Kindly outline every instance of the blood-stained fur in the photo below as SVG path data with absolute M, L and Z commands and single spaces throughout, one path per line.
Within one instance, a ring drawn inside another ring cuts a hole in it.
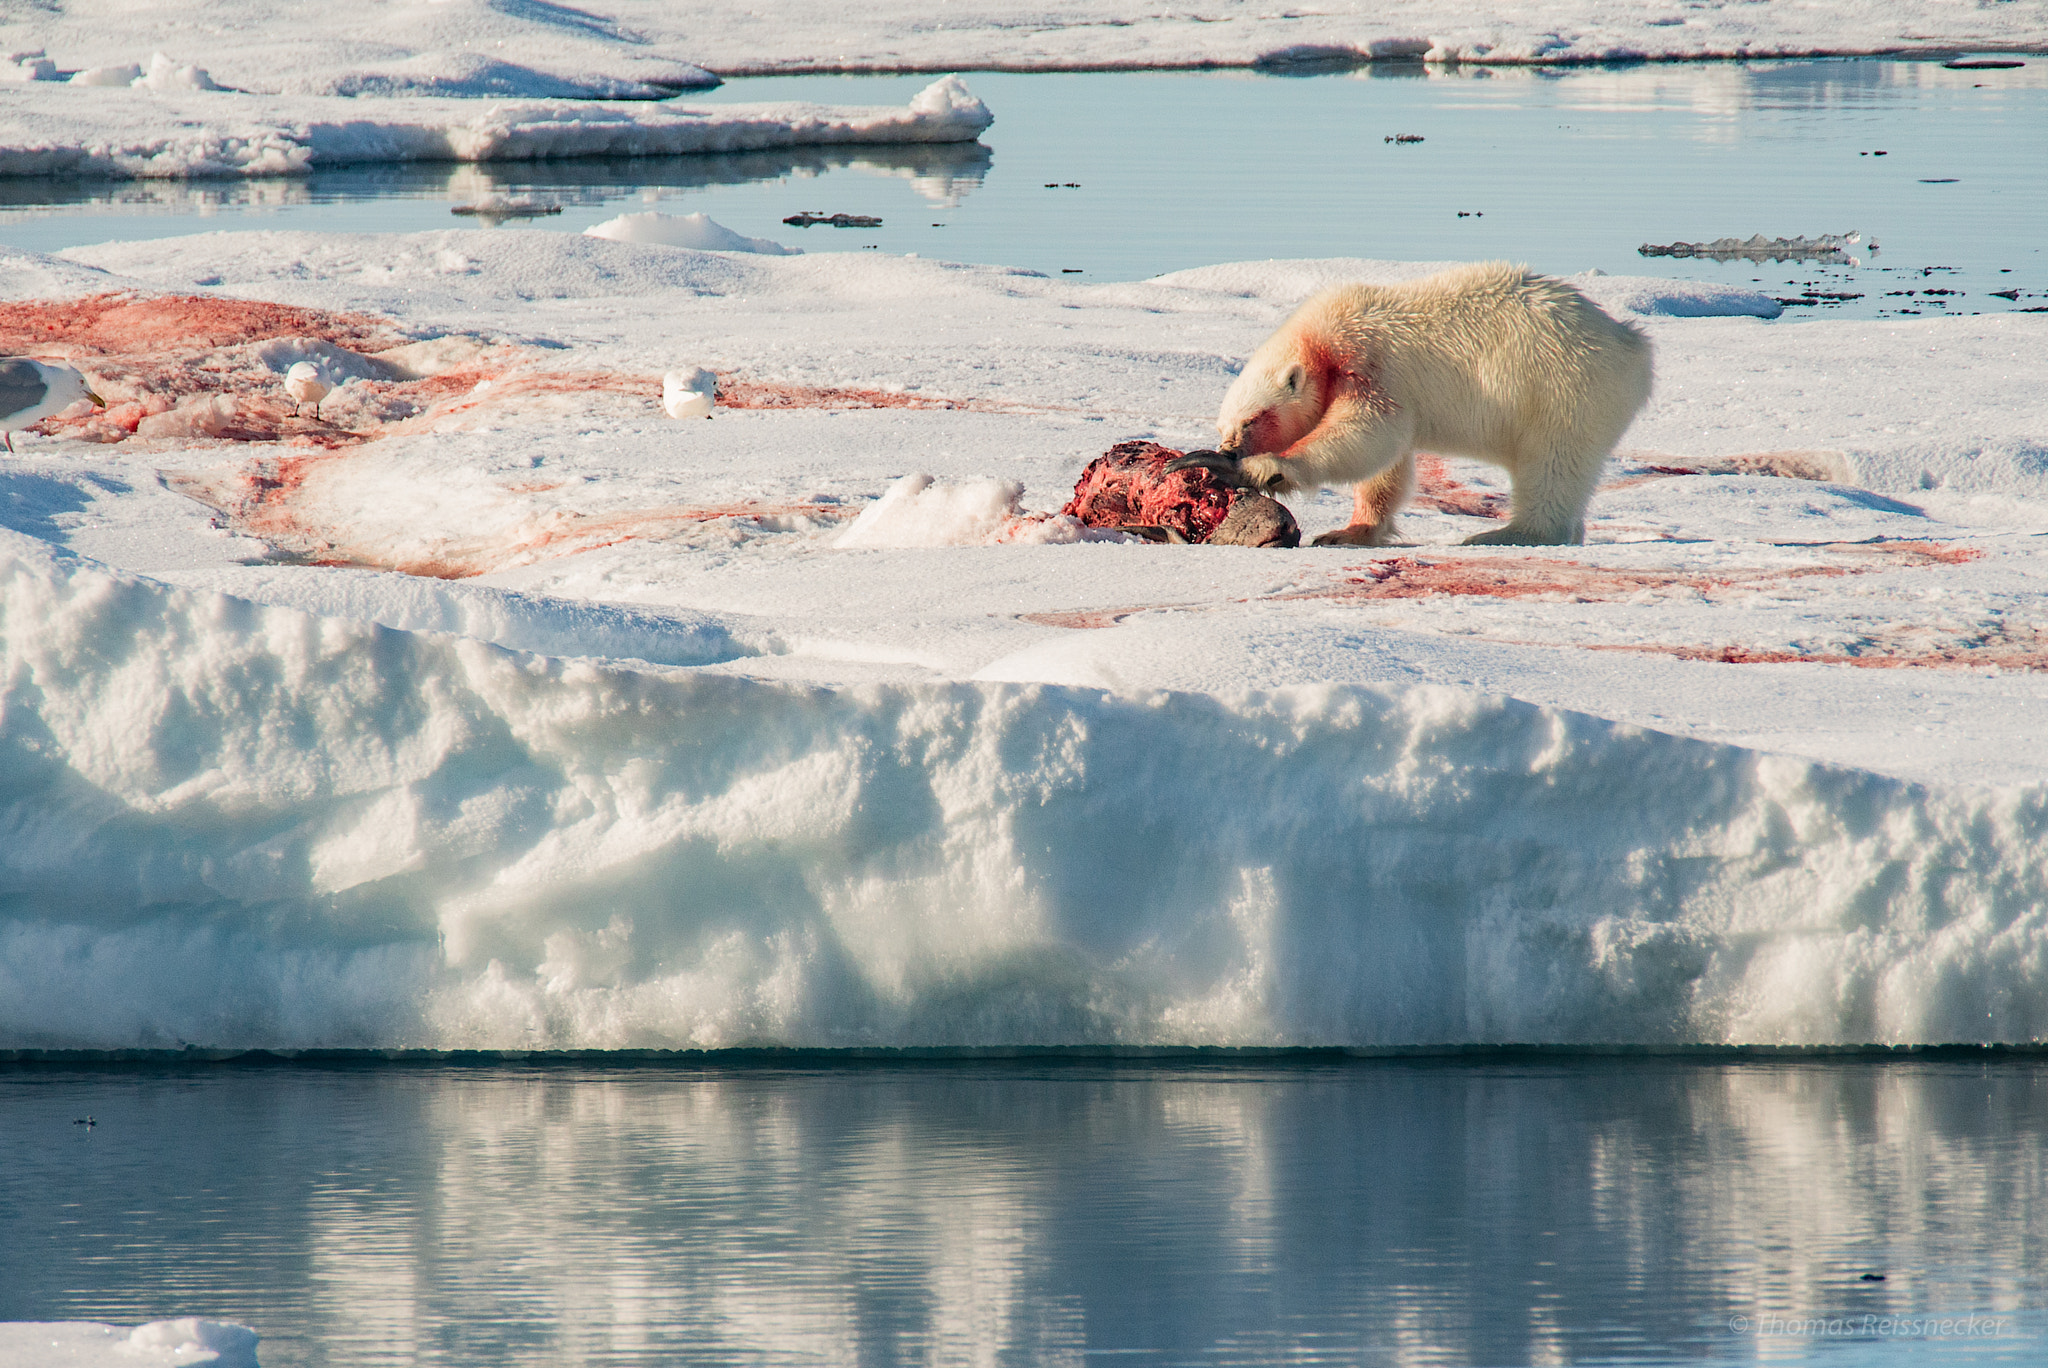
M 1223 400 L 1217 422 L 1223 452 L 1239 458 L 1239 474 L 1252 487 L 1274 493 L 1345 483 L 1356 485 L 1352 524 L 1316 539 L 1319 544 L 1383 545 L 1394 538 L 1393 514 L 1414 491 L 1416 451 L 1482 458 L 1512 473 L 1512 512 L 1505 526 L 1468 538 L 1471 543 L 1554 544 L 1583 541 L 1585 509 L 1606 459 L 1651 393 L 1651 345 L 1635 327 L 1610 318 L 1569 284 L 1506 263 L 1482 263 L 1396 286 L 1344 285 L 1317 294 L 1257 349 Z

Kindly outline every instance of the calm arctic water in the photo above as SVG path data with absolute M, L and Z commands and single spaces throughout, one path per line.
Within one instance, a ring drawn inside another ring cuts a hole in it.
M 264 1365 L 1018 1364 L 2039 1363 L 2048 1348 L 2048 1059 L 1957 1061 L 1590 1059 L 1349 1060 L 1298 1058 L 1256 1063 L 1033 1061 L 771 1066 L 300 1066 L 0 1070 L 0 1320 L 95 1319 L 124 1325 L 178 1313 L 240 1319 L 260 1329 Z
M 705 212 L 734 230 L 819 250 L 906 252 L 1116 281 L 1230 260 L 1336 256 L 1418 259 L 1511 258 L 1560 275 L 1591 269 L 1753 284 L 1783 298 L 1856 294 L 1790 309 L 1867 317 L 2048 307 L 2048 58 L 2012 70 L 1951 71 L 1934 62 L 1859 60 L 1658 65 L 1566 70 L 1437 68 L 1405 63 L 1303 78 L 1251 73 L 968 74 L 998 120 L 979 144 L 527 165 L 338 169 L 298 179 L 232 184 L 0 181 L 0 240 L 35 250 L 237 226 L 381 232 L 475 225 L 448 210 L 490 192 L 538 195 L 563 204 L 562 215 L 502 231 L 575 231 L 624 211 Z M 1851 231 L 1879 244 L 1856 268 L 1642 258 L 1641 244 Z M 903 104 L 929 76 L 750 78 L 685 100 L 694 104 L 796 99 L 843 104 Z M 790 228 L 780 220 L 803 210 L 880 215 L 880 229 Z

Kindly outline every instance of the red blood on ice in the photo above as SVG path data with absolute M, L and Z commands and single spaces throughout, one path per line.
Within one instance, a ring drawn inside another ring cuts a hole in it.
M 683 526 L 723 519 L 804 518 L 829 521 L 847 516 L 845 509 L 833 504 L 740 502 L 711 505 L 674 505 L 590 515 L 571 508 L 538 509 L 512 536 L 441 537 L 434 555 L 398 554 L 352 542 L 347 529 L 306 516 L 305 485 L 324 463 L 351 459 L 351 451 L 266 456 L 200 473 L 165 472 L 167 486 L 223 512 L 239 532 L 266 540 L 307 565 L 381 569 L 425 577 L 459 579 L 632 541 L 672 536 Z M 501 486 L 509 492 L 534 493 L 557 487 L 546 483 L 514 482 Z
M 1586 649 L 1670 655 L 1681 659 L 1731 664 L 1819 663 L 1878 669 L 1917 668 L 1994 668 L 2006 670 L 2048 671 L 2048 634 L 2024 624 L 2012 624 L 1989 635 L 1945 643 L 1928 639 L 1934 634 L 1924 629 L 1904 628 L 1878 631 L 1865 638 L 1858 653 L 1767 650 L 1731 645 L 1709 646 L 1646 644 L 1599 644 Z
M 1108 628 L 1114 626 L 1124 618 L 1137 613 L 1156 609 L 1185 608 L 1193 606 L 1185 604 L 1162 604 L 1095 611 L 1083 610 L 1059 612 L 1025 613 L 1017 615 L 1018 620 L 1048 626 L 1079 630 Z
M 1061 511 L 1089 526 L 1111 528 L 1162 527 L 1189 543 L 1210 542 L 1238 506 L 1257 499 L 1256 511 L 1264 516 L 1256 530 L 1243 539 L 1229 535 L 1221 539 L 1239 544 L 1298 546 L 1300 529 L 1283 505 L 1228 482 L 1209 469 L 1197 467 L 1168 472 L 1165 466 L 1184 453 L 1147 440 L 1122 441 L 1084 468 L 1071 500 Z
M 811 386 L 774 382 L 750 381 L 720 372 L 718 379 L 718 405 L 726 409 L 792 409 L 796 408 L 960 410 L 996 412 L 1023 411 L 1024 406 L 974 399 L 954 399 L 924 394 L 845 387 Z
M 1509 512 L 1509 498 L 1504 494 L 1473 489 L 1452 478 L 1445 463 L 1441 458 L 1425 454 L 1417 454 L 1417 476 L 1418 492 L 1410 503 L 1448 513 L 1505 520 Z
M 280 337 L 313 337 L 356 351 L 385 349 L 407 341 L 388 321 L 362 315 L 211 296 L 142 296 L 126 293 L 111 293 L 64 301 L 33 300 L 0 303 L 0 354 L 21 354 L 33 349 L 47 355 L 106 356 L 225 346 Z

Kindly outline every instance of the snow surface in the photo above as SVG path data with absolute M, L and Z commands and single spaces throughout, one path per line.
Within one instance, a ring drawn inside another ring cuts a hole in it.
M 150 1322 L 126 1332 L 113 1326 L 90 1322 L 0 1322 L 0 1368 L 166 1368 L 257 1368 L 257 1334 L 245 1325 L 191 1317 Z
M 1502 510 L 1504 479 L 1478 463 L 1428 461 L 1403 548 L 1268 550 L 1063 541 L 1052 518 L 1086 461 L 1127 435 L 1199 446 L 1236 365 L 1302 296 L 1331 278 L 1412 278 L 1428 263 L 1242 262 L 1130 284 L 1082 285 L 1013 270 L 863 254 L 767 257 L 551 234 L 456 231 L 406 235 L 217 234 L 1 259 L 0 328 L 92 374 L 110 408 L 48 420 L 0 470 L 0 763 L 9 834 L 0 843 L 0 1045 L 529 1046 L 2031 1040 L 2048 1032 L 2048 662 L 2040 609 L 2048 539 L 2047 318 L 2019 314 L 1887 322 L 1763 320 L 1744 290 L 1589 274 L 1582 287 L 1641 323 L 1658 346 L 1659 388 L 1593 504 L 1584 548 L 1459 548 Z M 679 424 L 661 410 L 663 374 L 688 365 L 719 373 L 715 416 Z M 347 376 L 318 420 L 290 416 L 283 370 L 314 357 Z M 1299 503 L 1308 533 L 1343 522 L 1346 497 Z

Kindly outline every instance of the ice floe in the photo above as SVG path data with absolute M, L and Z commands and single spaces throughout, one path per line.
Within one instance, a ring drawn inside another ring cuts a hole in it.
M 94 374 L 110 408 L 47 421 L 0 474 L 6 558 L 0 739 L 7 785 L 0 1044 L 15 1046 L 907 1044 L 2036 1039 L 2048 1033 L 2044 561 L 2048 512 L 2037 316 L 1770 322 L 1745 292 L 1591 275 L 1581 285 L 1657 342 L 1659 389 L 1593 501 L 1585 547 L 1475 550 L 1453 544 L 1506 508 L 1498 471 L 1425 459 L 1407 547 L 1337 551 L 1062 543 L 1054 516 L 1086 463 L 1122 436 L 1200 446 L 1235 365 L 1301 297 L 1333 279 L 1412 277 L 1424 263 L 1250 262 L 1109 286 L 862 252 L 776 257 L 556 235 L 453 231 L 407 235 L 226 234 L 0 258 L 0 335 Z M 676 424 L 661 401 L 679 357 L 717 376 L 718 421 Z M 301 360 L 345 378 L 317 419 L 290 417 L 280 377 Z M 1345 518 L 1336 495 L 1294 505 L 1310 535 Z
M 972 141 L 993 119 L 957 76 L 943 78 L 902 108 L 835 108 L 802 104 L 690 106 L 682 104 L 407 97 L 369 100 L 329 96 L 264 96 L 181 85 L 173 72 L 160 84 L 110 89 L 38 84 L 10 113 L 0 141 L 0 176 L 65 175 L 129 178 L 180 178 L 289 175 L 320 165 L 430 161 L 475 162 L 587 157 L 635 157 L 815 146 Z

